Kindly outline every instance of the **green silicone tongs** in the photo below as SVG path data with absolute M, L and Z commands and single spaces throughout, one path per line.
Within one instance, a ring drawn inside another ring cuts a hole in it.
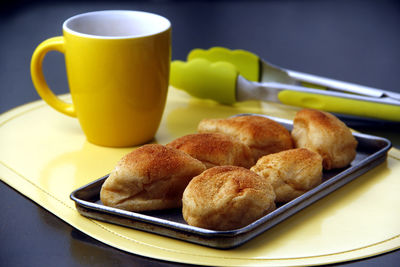
M 179 61 L 173 61 L 171 65 L 170 85 L 183 90 L 196 97 L 212 99 L 224 104 L 232 104 L 237 101 L 254 100 L 264 100 L 302 107 L 324 110 L 329 112 L 400 122 L 400 94 L 350 83 L 344 82 L 280 68 L 264 61 L 254 54 L 243 50 L 231 50 L 220 47 L 215 47 L 208 50 L 194 49 L 189 53 L 187 62 Z

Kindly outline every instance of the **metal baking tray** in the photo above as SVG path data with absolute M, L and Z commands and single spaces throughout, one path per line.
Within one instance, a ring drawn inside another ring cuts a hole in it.
M 358 133 L 353 133 L 358 142 L 357 154 L 351 165 L 345 168 L 331 171 L 324 171 L 323 176 L 323 182 L 318 186 L 295 199 L 287 203 L 277 207 L 277 209 L 254 222 L 242 228 L 228 231 L 217 231 L 200 228 L 188 225 L 184 220 L 182 214 L 181 209 L 172 209 L 138 213 L 105 206 L 101 202 L 99 198 L 100 189 L 108 175 L 101 178 L 72 192 L 70 196 L 75 203 L 79 213 L 87 217 L 161 235 L 215 248 L 224 249 L 234 248 L 250 240 L 256 236 L 264 232 L 296 213 L 368 171 L 386 160 L 387 152 L 391 146 L 391 142 L 384 138 Z M 290 131 L 292 128 L 292 121 L 273 117 L 265 116 L 278 122 L 284 126 Z M 252 115 L 264 116 L 265 115 L 251 114 Z M 250 115 L 248 114 L 240 114 L 237 116 L 244 115 Z

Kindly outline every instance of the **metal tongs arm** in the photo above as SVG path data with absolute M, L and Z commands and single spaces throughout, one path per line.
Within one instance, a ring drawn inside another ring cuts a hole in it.
M 398 93 L 360 85 L 328 78 L 318 76 L 299 72 L 290 70 L 286 70 L 287 74 L 292 78 L 301 83 L 305 82 L 310 84 L 314 84 L 318 86 L 324 87 L 328 89 L 340 92 L 347 93 L 355 94 L 377 98 L 391 98 L 398 101 L 398 104 L 400 104 L 400 94 Z M 390 103 L 396 103 L 394 101 Z

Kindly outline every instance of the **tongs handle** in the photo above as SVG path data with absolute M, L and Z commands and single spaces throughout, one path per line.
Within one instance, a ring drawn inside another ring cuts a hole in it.
M 312 93 L 288 90 L 283 90 L 278 93 L 278 99 L 284 104 L 307 108 L 324 110 L 329 112 L 338 113 L 371 118 L 400 122 L 400 106 L 372 102 L 328 95 L 324 95 L 320 93 Z

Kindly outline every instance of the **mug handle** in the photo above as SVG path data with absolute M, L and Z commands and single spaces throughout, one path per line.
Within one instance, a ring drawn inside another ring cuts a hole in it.
M 76 113 L 74 105 L 70 103 L 65 102 L 59 99 L 51 90 L 47 84 L 44 77 L 42 69 L 42 63 L 45 56 L 48 52 L 53 50 L 58 51 L 64 54 L 65 50 L 64 43 L 65 45 L 64 36 L 59 36 L 57 37 L 49 38 L 41 43 L 35 50 L 32 56 L 30 69 L 33 83 L 36 90 L 40 96 L 45 102 L 58 111 L 62 113 L 72 117 L 76 117 Z

